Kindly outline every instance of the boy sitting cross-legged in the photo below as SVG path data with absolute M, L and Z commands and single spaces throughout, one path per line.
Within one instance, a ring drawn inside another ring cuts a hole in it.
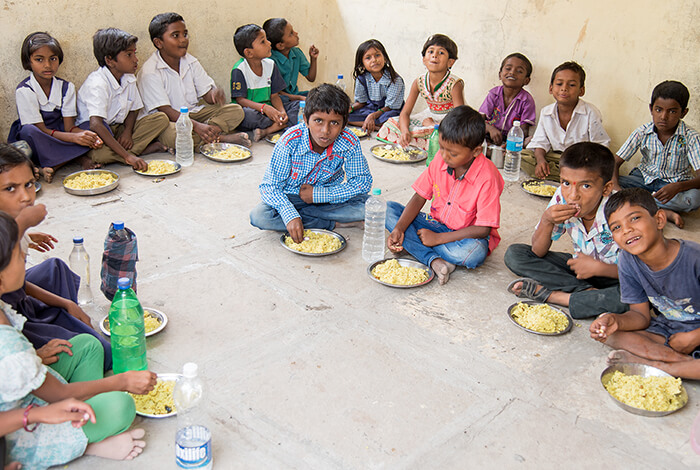
M 503 179 L 493 163 L 482 154 L 482 144 L 486 135 L 484 117 L 467 105 L 455 107 L 442 121 L 438 129 L 440 149 L 437 155 L 412 186 L 415 192 L 406 207 L 390 200 L 387 205 L 386 228 L 391 232 L 387 241 L 388 249 L 397 253 L 404 249 L 421 262 L 431 267 L 437 275 L 440 284 L 445 284 L 457 264 L 472 269 L 480 266 L 501 240 L 497 230 L 500 225 L 500 198 L 504 185 Z M 420 212 L 427 200 L 432 200 L 430 216 Z
M 618 262 L 622 300 L 630 304 L 629 311 L 620 315 L 604 313 L 590 325 L 591 337 L 618 350 L 611 352 L 608 358 L 609 363 L 627 362 L 648 364 L 663 370 L 672 375 L 692 379 L 700 379 L 700 352 L 696 351 L 700 343 L 700 245 L 689 241 L 664 238 L 663 229 L 667 221 L 665 211 L 658 209 L 656 202 L 649 192 L 641 188 L 627 188 L 611 196 L 605 208 L 605 213 L 615 241 L 622 249 Z M 656 316 L 651 316 L 651 306 L 657 312 Z
M 612 189 L 614 158 L 610 150 L 599 144 L 588 142 L 573 144 L 562 155 L 560 161 L 561 183 L 540 220 L 532 237 L 532 245 L 514 244 L 509 247 L 504 257 L 505 265 L 516 274 L 523 277 L 512 282 L 508 287 L 509 291 L 520 297 L 567 306 L 573 318 L 587 318 L 606 312 L 622 313 L 627 310 L 627 305 L 621 303 L 616 264 L 619 248 L 614 242 L 603 212 L 608 197 Z M 551 244 L 565 232 L 569 234 L 574 244 L 574 255 L 550 251 Z

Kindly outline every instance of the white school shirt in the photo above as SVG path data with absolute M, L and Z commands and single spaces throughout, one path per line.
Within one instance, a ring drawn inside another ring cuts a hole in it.
M 163 60 L 157 50 L 146 60 L 138 74 L 138 85 L 144 104 L 143 114 L 150 114 L 156 111 L 158 107 L 168 105 L 179 112 L 181 107 L 186 106 L 190 112 L 196 112 L 202 109 L 204 105 L 198 105 L 199 100 L 215 86 L 215 82 L 206 72 L 198 60 L 188 53 L 180 59 L 179 73 L 174 70 Z
M 33 73 L 30 73 L 28 84 L 29 86 L 21 86 L 16 89 L 15 93 L 16 105 L 21 125 L 36 124 L 44 121 L 39 111 L 49 112 L 59 108 L 61 111 L 61 115 L 65 117 L 77 117 L 75 86 L 69 82 L 65 97 L 61 94 L 64 80 L 56 77 L 52 77 L 52 83 L 49 98 L 45 94 Z
M 535 133 L 527 147 L 529 149 L 541 148 L 547 152 L 551 150 L 562 152 L 575 143 L 584 142 L 594 142 L 609 147 L 611 140 L 603 126 L 601 112 L 593 105 L 579 99 L 566 130 L 562 129 L 559 120 L 557 103 L 552 103 L 542 109 Z
M 124 74 L 119 83 L 107 67 L 103 66 L 89 75 L 78 91 L 78 124 L 89 121 L 91 116 L 97 116 L 105 119 L 108 125 L 122 124 L 130 111 L 142 109 L 143 104 L 136 85 L 136 77 L 132 74 Z

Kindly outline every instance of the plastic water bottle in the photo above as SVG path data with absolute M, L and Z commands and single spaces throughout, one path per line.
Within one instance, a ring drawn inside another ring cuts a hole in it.
M 364 260 L 369 263 L 384 259 L 385 247 L 385 224 L 387 204 L 383 197 L 381 197 L 381 189 L 376 188 L 372 190 L 372 194 L 367 200 L 365 204 L 365 221 L 362 251 L 362 255 Z
M 180 112 L 180 116 L 176 123 L 176 130 L 177 134 L 176 139 L 176 162 L 184 167 L 191 166 L 194 161 L 193 141 L 192 137 L 193 125 L 190 119 L 187 107 L 181 107 Z
M 119 240 L 120 241 L 128 241 L 129 237 L 128 233 L 125 228 L 125 223 L 122 221 L 114 221 L 112 225 L 114 229 Z
M 439 150 L 440 146 L 439 145 L 439 134 L 438 130 L 440 125 L 435 124 L 434 129 L 429 138 L 428 147 L 428 157 L 426 162 L 426 166 L 428 166 L 435 156 Z
M 504 161 L 503 174 L 504 181 L 518 182 L 521 162 L 521 152 L 523 145 L 524 135 L 519 121 L 514 121 L 513 126 L 508 133 L 506 147 L 506 153 Z
M 77 295 L 78 306 L 84 306 L 93 301 L 93 296 L 90 287 L 90 271 L 89 262 L 90 258 L 84 247 L 82 237 L 73 237 L 74 246 L 69 256 L 69 265 L 72 271 L 80 276 L 80 283 Z
M 305 125 L 304 115 L 305 107 L 305 101 L 300 101 L 299 104 L 299 108 L 297 120 L 297 124 L 299 124 L 303 126 Z
M 204 470 L 213 468 L 213 461 L 211 443 L 211 431 L 206 425 L 207 420 L 205 416 L 203 405 L 203 385 L 197 376 L 198 366 L 194 363 L 186 363 L 183 368 L 183 375 L 177 381 L 173 391 L 174 402 L 177 413 L 178 429 L 176 435 L 176 444 L 175 449 L 176 463 L 179 468 Z
M 144 312 L 134 292 L 131 288 L 131 281 L 127 278 L 119 278 L 118 283 L 118 289 L 114 296 L 109 313 L 113 370 L 115 374 L 131 370 L 147 370 L 145 330 L 144 323 Z
M 337 76 L 337 80 L 334 84 L 343 90 L 343 92 L 347 93 L 347 87 L 344 80 L 344 76 L 342 74 L 338 74 Z

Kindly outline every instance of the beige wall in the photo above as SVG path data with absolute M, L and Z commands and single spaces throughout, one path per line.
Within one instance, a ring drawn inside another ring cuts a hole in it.
M 238 25 L 250 22 L 261 23 L 270 16 L 285 16 L 299 32 L 303 51 L 313 42 L 320 49 L 319 80 L 333 81 L 337 73 L 351 74 L 355 49 L 360 42 L 373 37 L 383 42 L 396 68 L 408 84 L 423 71 L 420 53 L 423 42 L 431 33 L 442 32 L 453 38 L 459 47 L 460 56 L 453 71 L 464 79 L 467 103 L 478 108 L 489 88 L 498 84 L 498 68 L 503 57 L 513 51 L 524 52 L 534 64 L 534 73 L 529 88 L 539 108 L 553 101 L 547 92 L 551 70 L 562 61 L 577 60 L 587 70 L 586 99 L 600 108 L 615 151 L 634 127 L 649 120 L 648 103 L 653 86 L 666 78 L 683 81 L 691 91 L 690 112 L 685 121 L 700 129 L 700 84 L 697 78 L 696 52 L 700 45 L 696 27 L 700 17 L 700 3 L 692 0 L 668 2 L 645 0 L 611 0 L 567 1 L 529 0 L 520 2 L 459 0 L 437 2 L 424 0 L 387 0 L 372 3 L 372 9 L 365 0 L 260 0 L 256 2 L 211 1 L 207 2 L 162 1 L 154 8 L 148 2 L 128 1 L 113 3 L 73 0 L 69 11 L 58 0 L 5 2 L 0 22 L 6 38 L 0 57 L 3 73 L 0 79 L 0 108 L 4 117 L 0 122 L 0 135 L 6 135 L 10 123 L 16 116 L 13 97 L 16 84 L 26 76 L 19 62 L 19 49 L 24 35 L 36 30 L 47 30 L 61 41 L 66 58 L 58 73 L 78 85 L 96 65 L 91 49 L 91 36 L 99 27 L 119 27 L 139 36 L 138 53 L 142 62 L 153 51 L 147 32 L 148 21 L 156 13 L 173 10 L 184 16 L 191 34 L 190 52 L 200 60 L 219 85 L 227 89 L 230 67 L 238 57 L 232 45 L 232 33 Z

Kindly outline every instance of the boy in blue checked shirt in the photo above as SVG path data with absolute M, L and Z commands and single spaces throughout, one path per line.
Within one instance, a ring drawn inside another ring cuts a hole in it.
M 372 177 L 357 136 L 344 129 L 348 119 L 350 99 L 341 89 L 333 85 L 323 84 L 311 90 L 308 95 L 304 114 L 306 125 L 297 125 L 288 130 L 275 146 L 271 159 L 259 189 L 263 201 L 250 212 L 251 225 L 264 230 L 287 231 L 295 242 L 300 243 L 303 239 L 304 228 L 318 228 L 331 230 L 336 227 L 351 225 L 364 219 L 364 207 L 368 192 L 372 184 Z
M 684 223 L 678 212 L 690 212 L 700 207 L 700 134 L 685 124 L 682 119 L 688 112 L 689 91 L 682 83 L 675 81 L 664 81 L 655 87 L 652 93 L 650 107 L 652 121 L 636 129 L 617 152 L 614 182 L 617 186 L 619 168 L 639 150 L 643 156 L 639 166 L 633 169 L 628 176 L 619 176 L 619 186 L 624 188 L 633 187 L 641 187 L 650 192 L 658 202 L 659 208 L 665 211 L 668 219 L 682 228 Z

